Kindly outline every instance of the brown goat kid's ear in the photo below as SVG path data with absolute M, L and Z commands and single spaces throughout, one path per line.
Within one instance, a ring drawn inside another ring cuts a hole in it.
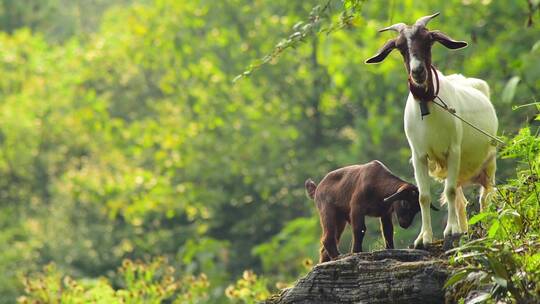
M 392 50 L 396 48 L 396 47 L 395 43 L 396 39 L 392 39 L 388 41 L 387 41 L 377 54 L 370 58 L 365 61 L 366 64 L 378 63 L 384 60 Z
M 439 31 L 431 31 L 430 34 L 433 40 L 438 42 L 450 49 L 458 49 L 463 48 L 467 46 L 467 43 L 463 41 L 457 41 L 451 38 L 445 34 Z

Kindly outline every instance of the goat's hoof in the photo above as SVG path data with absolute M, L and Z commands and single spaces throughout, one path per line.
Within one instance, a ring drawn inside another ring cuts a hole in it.
M 466 235 L 466 233 L 455 233 L 457 234 L 453 234 L 452 237 L 453 241 L 458 241 L 459 243 L 459 239 L 460 240 L 462 236 Z
M 444 251 L 447 251 L 453 248 L 453 239 L 451 235 L 449 235 L 444 237 L 443 247 L 442 247 Z
M 444 251 L 446 251 L 450 250 L 454 248 L 454 244 L 457 240 L 458 242 L 463 234 L 464 233 L 455 233 L 457 234 L 448 235 L 444 237 L 443 248 Z
M 421 242 L 417 244 L 411 244 L 413 245 L 409 246 L 411 249 L 424 250 L 426 249 L 426 246 L 423 246 L 425 245 Z

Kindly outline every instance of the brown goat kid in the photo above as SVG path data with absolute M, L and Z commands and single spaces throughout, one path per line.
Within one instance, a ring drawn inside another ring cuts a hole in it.
M 384 164 L 376 160 L 366 164 L 347 166 L 328 173 L 317 186 L 311 179 L 306 180 L 305 185 L 308 197 L 314 200 L 318 209 L 323 232 L 321 240 L 320 263 L 335 259 L 340 255 L 337 245 L 347 222 L 351 225 L 353 233 L 352 252 L 362 252 L 362 242 L 366 231 L 365 216 L 379 217 L 387 250 L 394 248 L 393 235 L 392 212 L 395 212 L 400 226 L 405 229 L 410 226 L 415 216 L 420 210 L 417 186 L 404 181 L 393 174 Z

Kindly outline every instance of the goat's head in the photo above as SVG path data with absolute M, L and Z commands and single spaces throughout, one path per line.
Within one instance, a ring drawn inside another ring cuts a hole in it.
M 399 225 L 403 228 L 408 228 L 412 223 L 416 214 L 420 211 L 419 196 L 419 192 L 417 187 L 411 184 L 405 183 L 393 194 L 385 198 L 384 201 L 386 203 L 391 203 L 396 214 L 398 221 Z M 430 204 L 430 209 L 438 210 L 437 208 Z
M 419 18 L 414 25 L 409 26 L 403 23 L 398 23 L 380 30 L 378 32 L 391 31 L 396 31 L 398 34 L 397 38 L 389 40 L 379 51 L 376 55 L 366 60 L 366 63 L 378 63 L 384 60 L 393 49 L 397 48 L 403 57 L 410 81 L 416 86 L 426 88 L 431 64 L 431 48 L 435 41 L 450 49 L 458 49 L 467 46 L 466 42 L 454 40 L 443 33 L 439 31 L 431 31 L 426 28 L 427 23 L 433 18 L 439 15 L 438 13 L 432 15 Z

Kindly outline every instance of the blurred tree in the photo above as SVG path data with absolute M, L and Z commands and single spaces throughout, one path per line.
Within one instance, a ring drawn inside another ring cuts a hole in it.
M 377 34 L 377 29 L 397 21 L 409 22 L 436 9 L 445 13 L 431 26 L 471 42 L 469 49 L 455 53 L 435 47 L 434 62 L 446 73 L 460 72 L 489 81 L 500 120 L 501 132 L 513 132 L 533 115 L 527 107 L 511 113 L 510 107 L 537 99 L 540 79 L 538 27 L 526 28 L 521 17 L 528 10 L 525 2 L 470 1 L 384 2 L 368 1 L 337 30 L 328 35 L 311 35 L 259 69 L 248 78 L 231 82 L 249 63 L 271 52 L 282 37 L 294 35 L 296 22 L 308 19 L 315 6 L 328 1 L 173 1 L 48 1 L 27 2 L 3 1 L 0 23 L 5 32 L 0 35 L 0 172 L 0 238 L 9 244 L 0 252 L 1 290 L 5 302 L 12 302 L 21 285 L 14 276 L 54 261 L 61 271 L 79 277 L 111 276 L 124 258 L 143 259 L 164 254 L 185 274 L 205 272 L 211 282 L 210 302 L 223 299 L 225 287 L 246 269 L 269 272 L 268 282 L 287 281 L 305 270 L 304 259 L 317 257 L 319 230 L 313 203 L 304 197 L 303 181 L 309 177 L 319 180 L 330 169 L 378 158 L 404 178 L 413 180 L 408 148 L 402 129 L 402 114 L 406 93 L 406 75 L 397 54 L 390 56 L 384 65 L 369 67 L 363 63 L 391 34 Z M 375 220 L 368 226 L 367 248 L 379 248 L 378 225 Z M 417 226 L 406 231 L 396 230 L 397 245 L 402 248 L 417 234 Z M 335 1 L 328 20 L 340 20 L 343 7 Z M 499 177 L 507 176 L 514 164 L 501 160 Z M 433 223 L 442 225 L 440 213 Z
M 27 0 L 23 1 L 13 0 L 0 0 L 0 29 L 8 33 L 12 33 L 16 30 L 22 28 L 29 28 L 33 31 L 41 32 L 49 39 L 56 42 L 65 40 L 76 35 L 81 37 L 94 32 L 98 29 L 101 20 L 101 16 L 109 7 L 144 1 L 124 0 Z

